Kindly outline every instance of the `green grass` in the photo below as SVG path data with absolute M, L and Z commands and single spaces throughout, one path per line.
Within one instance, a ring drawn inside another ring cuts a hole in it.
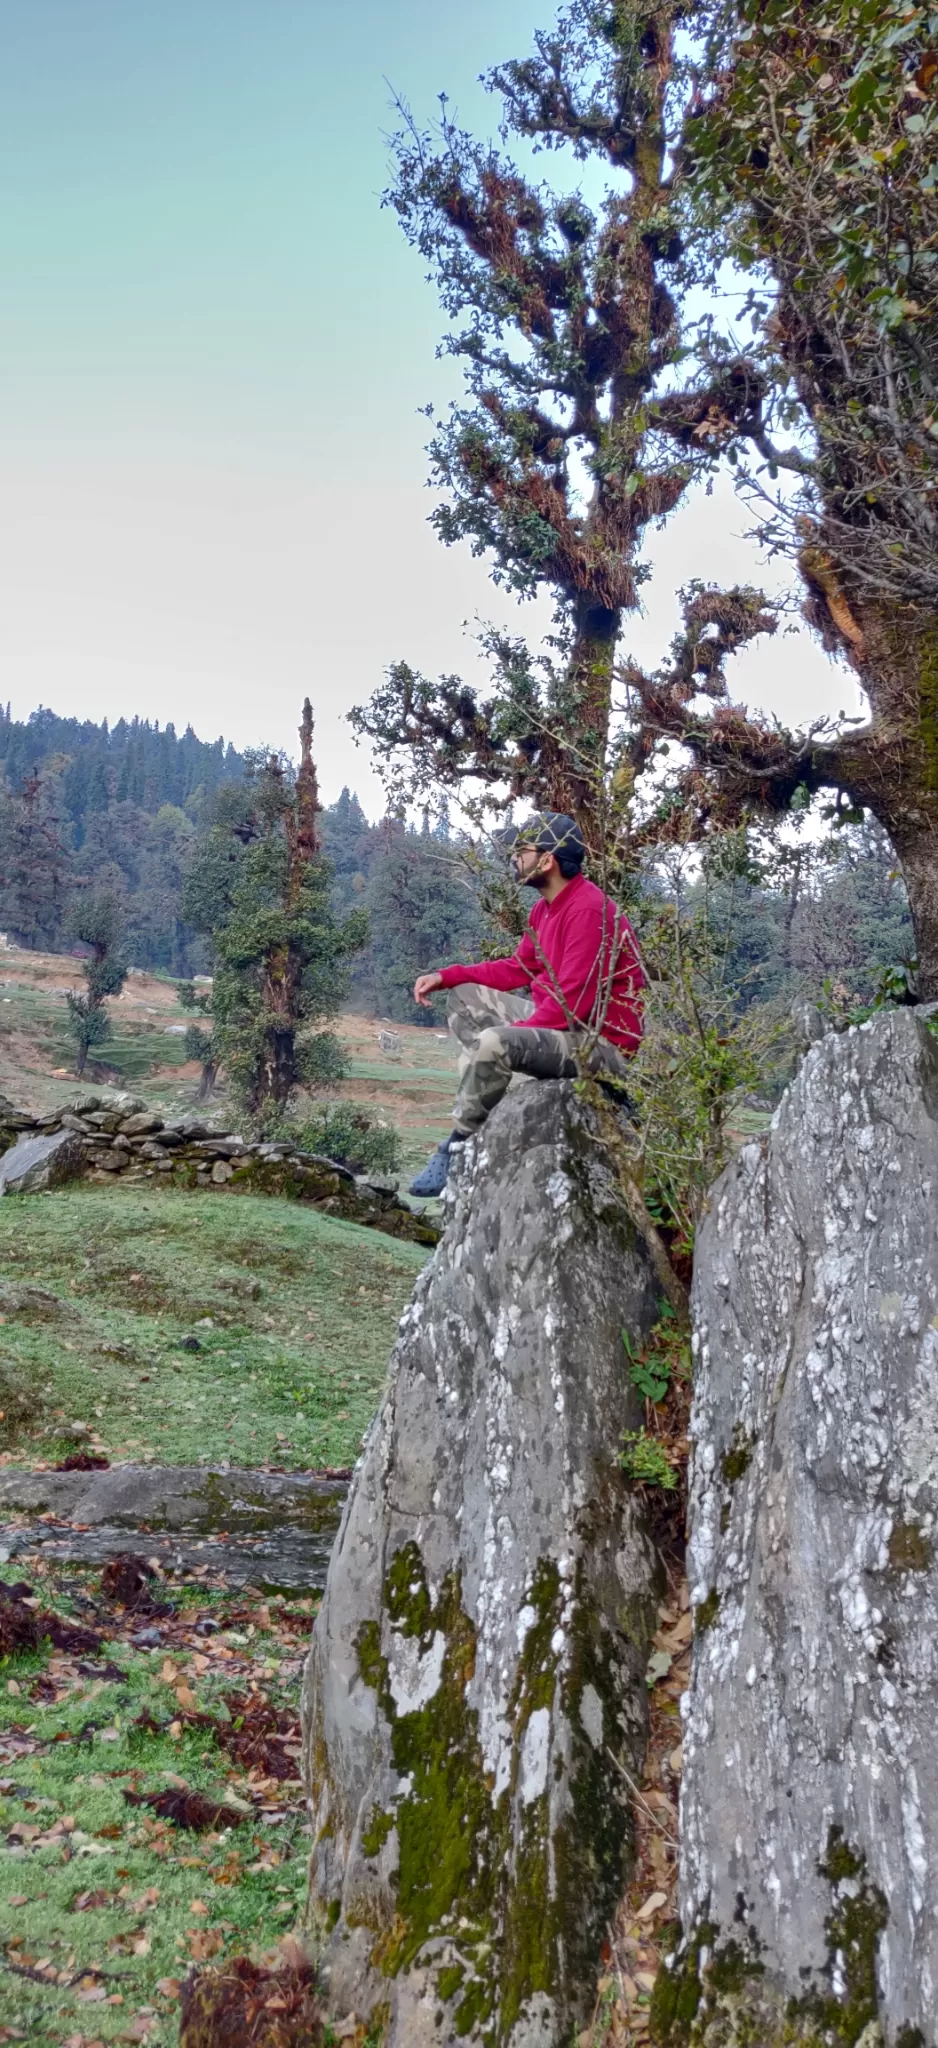
M 65 1427 L 76 1420 L 89 1424 L 111 1456 L 189 1463 L 227 1458 L 237 1465 L 270 1462 L 290 1468 L 352 1463 L 379 1396 L 399 1316 L 427 1254 L 423 1250 L 317 1214 L 294 1203 L 258 1197 L 88 1186 L 0 1201 L 0 1279 L 46 1289 L 66 1304 L 61 1313 L 9 1313 L 0 1329 L 0 1374 L 30 1390 L 40 1407 L 34 1423 L 0 1442 L 19 1465 L 60 1456 L 68 1448 Z M 201 1350 L 181 1350 L 181 1338 L 195 1335 Z
M 353 1059 L 349 1066 L 352 1078 L 375 1080 L 386 1084 L 395 1092 L 406 1092 L 412 1084 L 419 1081 L 432 1084 L 419 1090 L 420 1097 L 432 1092 L 452 1094 L 454 1087 L 454 1072 L 452 1059 L 435 1067 L 409 1065 L 402 1060 L 394 1063 L 371 1060 Z
M 252 1777 L 216 1743 L 213 1728 L 187 1728 L 173 1685 L 181 1680 L 216 1725 L 230 1719 L 223 1697 L 255 1682 L 275 1707 L 298 1710 L 299 1676 L 314 1604 L 240 1600 L 190 1587 L 171 1590 L 177 1616 L 160 1626 L 165 1640 L 158 1650 L 135 1646 L 128 1637 L 143 1624 L 126 1616 L 100 1661 L 120 1670 L 119 1678 L 96 1679 L 92 1659 L 41 1652 L 0 1659 L 0 1965 L 0 2026 L 37 2048 L 69 2041 L 127 2041 L 136 2016 L 149 2021 L 152 2048 L 168 2048 L 177 2041 L 176 1986 L 195 1960 L 266 1951 L 295 1924 L 302 1901 L 309 1844 L 298 1779 L 275 1783 L 257 1769 Z M 243 1823 L 222 1832 L 190 1833 L 125 1802 L 123 1791 L 162 1792 L 179 1781 L 220 1801 L 234 1795 L 245 1811 Z M 65 1584 L 79 1595 L 78 1619 L 88 1621 L 97 1581 L 71 1573 Z M 32 1572 L 40 1602 L 68 1611 L 69 1594 Z M 224 1627 L 207 1639 L 192 1632 L 198 1615 L 210 1615 Z M 50 1836 L 45 1842 L 10 1833 L 18 1824 Z M 147 1713 L 163 1732 L 151 1733 L 133 1724 Z M 95 1970 L 109 1974 L 66 1983 Z M 22 1974 L 38 1968 L 43 1982 Z
M 170 1035 L 163 1029 L 122 1023 L 120 1028 L 114 1028 L 111 1037 L 93 1050 L 92 1061 L 98 1060 L 109 1070 L 109 1084 L 118 1087 L 134 1087 L 138 1082 L 151 1076 L 155 1069 L 184 1066 L 186 1059 L 183 1039 L 177 1035 Z M 66 1066 L 75 1060 L 75 1042 L 60 1030 L 51 1041 L 51 1050 L 60 1057 L 56 1062 Z

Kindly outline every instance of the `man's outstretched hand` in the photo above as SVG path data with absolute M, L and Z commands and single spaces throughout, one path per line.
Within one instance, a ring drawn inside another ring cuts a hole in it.
M 413 992 L 415 1001 L 419 1006 L 430 1007 L 430 996 L 442 986 L 442 978 L 440 972 L 434 971 L 419 976 L 415 983 Z

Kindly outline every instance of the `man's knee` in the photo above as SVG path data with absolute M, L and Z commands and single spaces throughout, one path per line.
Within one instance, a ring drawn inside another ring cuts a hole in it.
M 476 1057 L 481 1063 L 510 1066 L 506 1034 L 511 1027 L 492 1025 L 486 1027 L 479 1032 L 476 1047 Z
M 498 1059 L 514 1073 L 533 1079 L 556 1079 L 577 1071 L 567 1035 L 550 1029 L 505 1025 L 485 1034 L 498 1041 Z

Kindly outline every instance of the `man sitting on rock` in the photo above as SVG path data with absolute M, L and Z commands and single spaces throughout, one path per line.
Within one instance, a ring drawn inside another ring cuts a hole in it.
M 453 1130 L 410 1186 L 412 1196 L 438 1196 L 446 1182 L 452 1149 L 479 1129 L 517 1074 L 544 1079 L 572 1079 L 584 1067 L 608 1081 L 621 1082 L 641 1040 L 644 975 L 632 927 L 611 899 L 581 873 L 586 848 L 579 828 L 571 816 L 545 811 L 509 837 L 517 879 L 539 893 L 525 935 L 513 956 L 476 965 L 455 965 L 419 976 L 413 989 L 416 1003 L 427 1006 L 436 989 L 449 989 L 448 1022 L 462 1049 Z

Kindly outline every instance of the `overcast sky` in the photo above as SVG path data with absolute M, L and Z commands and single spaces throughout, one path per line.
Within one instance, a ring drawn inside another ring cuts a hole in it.
M 342 716 L 375 688 L 388 661 L 402 656 L 426 670 L 477 672 L 471 629 L 476 616 L 520 619 L 465 550 L 443 550 L 429 527 L 421 403 L 453 390 L 452 369 L 434 361 L 441 321 L 432 289 L 381 200 L 391 119 L 387 78 L 427 118 L 444 86 L 468 123 L 490 126 L 492 109 L 475 82 L 482 67 L 528 48 L 534 26 L 551 12 L 528 0 L 212 0 L 0 0 L 4 60 L 0 94 L 0 695 L 21 718 L 41 702 L 64 714 L 113 719 L 138 714 L 236 742 L 293 746 L 301 699 L 308 690 L 316 712 L 321 780 L 328 799 L 348 780 L 375 814 L 381 789 Z M 693 575 L 726 581 L 767 576 L 741 538 L 747 520 L 727 487 L 699 497 L 650 544 L 655 573 L 629 640 L 639 658 L 656 663 L 677 623 L 673 590 Z M 737 672 L 742 695 L 793 720 L 856 706 L 856 686 L 802 633 L 746 655 Z

